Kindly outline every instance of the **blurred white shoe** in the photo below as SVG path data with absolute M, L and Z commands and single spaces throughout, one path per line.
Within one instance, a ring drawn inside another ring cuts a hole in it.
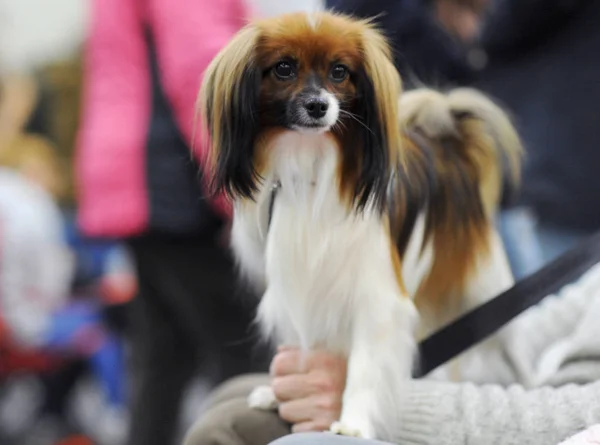
M 130 417 L 128 411 L 123 408 L 108 408 L 100 415 L 91 433 L 99 445 L 124 445 L 126 442 L 128 434 L 130 422 Z
M 10 437 L 24 434 L 27 429 L 35 422 L 43 396 L 43 390 L 38 380 L 32 377 L 20 376 L 17 378 L 11 378 L 3 382 L 2 391 L 2 397 L 0 397 L 0 429 L 2 433 Z
M 118 408 L 112 407 L 106 403 L 103 392 L 97 383 L 91 378 L 82 381 L 78 384 L 74 399 L 70 411 L 70 416 L 76 424 L 81 425 L 83 430 L 99 445 L 123 445 L 126 443 L 130 421 L 130 417 L 128 411 L 124 408 Z

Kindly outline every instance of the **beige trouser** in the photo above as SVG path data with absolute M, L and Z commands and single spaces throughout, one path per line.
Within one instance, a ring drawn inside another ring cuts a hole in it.
M 183 445 L 266 445 L 274 440 L 290 433 L 290 428 L 288 424 L 279 418 L 276 412 L 269 412 L 250 409 L 247 404 L 247 397 L 254 387 L 270 383 L 267 374 L 252 374 L 234 378 L 226 382 L 215 390 L 211 395 L 208 409 L 194 424 L 188 432 Z

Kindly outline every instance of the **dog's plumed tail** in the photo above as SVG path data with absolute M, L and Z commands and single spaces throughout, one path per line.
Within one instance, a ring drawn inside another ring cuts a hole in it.
M 417 285 L 409 285 L 415 296 L 415 302 L 423 318 L 436 321 L 431 325 L 439 326 L 449 321 L 471 304 L 493 295 L 504 289 L 498 282 L 510 283 L 510 272 L 506 272 L 504 281 L 492 277 L 496 271 L 509 270 L 495 228 L 495 215 L 508 195 L 518 190 L 522 149 L 520 139 L 507 114 L 484 94 L 471 89 L 461 88 L 444 93 L 424 88 L 406 92 L 399 98 L 399 116 L 405 139 L 404 144 L 406 167 L 399 170 L 400 183 L 395 189 L 391 222 L 401 221 L 392 225 L 405 264 L 413 270 L 417 270 L 426 248 L 413 249 L 413 245 L 420 246 L 431 246 L 432 258 L 430 270 Z M 423 242 L 412 242 L 419 213 L 425 216 Z M 410 203 L 420 200 L 421 205 L 411 207 Z
M 483 93 L 469 88 L 460 88 L 443 93 L 431 89 L 423 88 L 407 92 L 400 98 L 400 117 L 403 127 L 421 134 L 429 141 L 445 150 L 454 150 L 453 159 L 458 153 L 460 160 L 473 164 L 472 173 L 477 173 L 482 202 L 488 216 L 495 211 L 502 202 L 512 199 L 519 187 L 521 174 L 522 145 L 518 134 L 506 112 Z

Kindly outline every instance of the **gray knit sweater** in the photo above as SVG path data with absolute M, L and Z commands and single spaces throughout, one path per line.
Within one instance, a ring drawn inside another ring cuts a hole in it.
M 559 295 L 547 297 L 542 303 L 514 320 L 504 333 L 503 340 L 499 347 L 487 350 L 470 368 L 463 380 L 473 383 L 451 383 L 429 379 L 414 381 L 409 384 L 401 413 L 395 416 L 393 422 L 397 424 L 397 433 L 392 442 L 404 445 L 460 445 L 464 444 L 507 445 L 555 445 L 575 433 L 600 421 L 600 264 L 593 268 L 574 284 L 564 288 Z

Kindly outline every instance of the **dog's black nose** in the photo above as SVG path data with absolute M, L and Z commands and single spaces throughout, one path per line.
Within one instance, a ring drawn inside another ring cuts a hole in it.
M 328 103 L 326 100 L 319 97 L 314 97 L 309 99 L 304 103 L 304 107 L 311 118 L 318 119 L 324 117 L 327 112 L 328 108 Z

